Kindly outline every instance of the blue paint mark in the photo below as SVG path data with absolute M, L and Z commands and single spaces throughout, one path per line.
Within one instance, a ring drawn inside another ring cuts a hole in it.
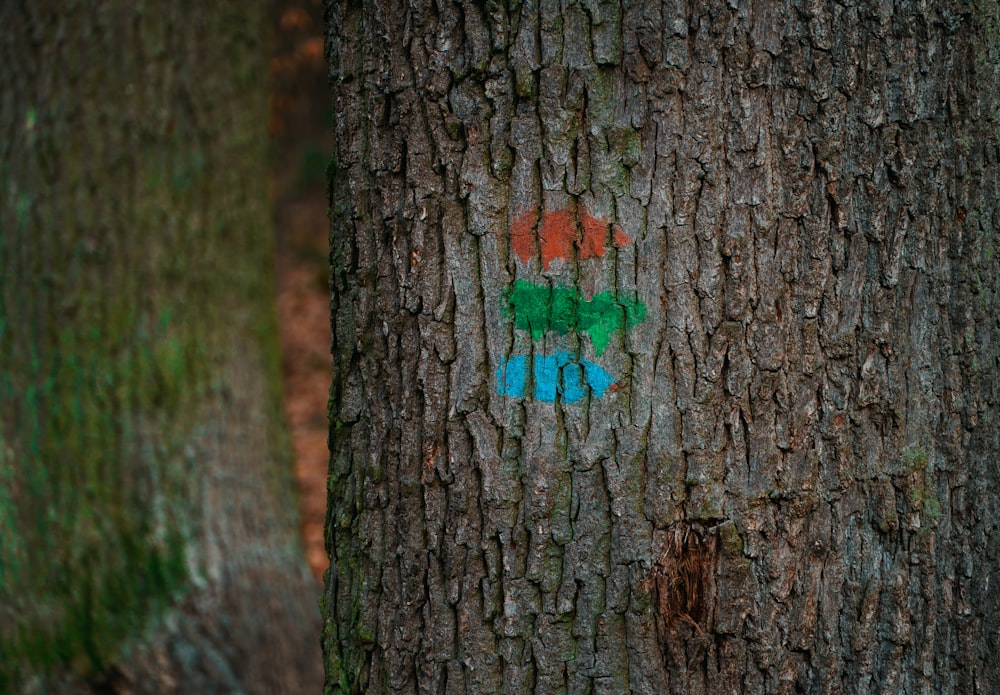
M 550 355 L 535 355 L 533 361 L 534 398 L 544 402 L 554 402 L 560 393 L 564 402 L 573 403 L 585 398 L 588 387 L 598 399 L 614 384 L 614 377 L 600 366 L 588 361 L 575 362 L 569 352 L 558 351 Z M 527 389 L 528 375 L 528 362 L 526 356 L 516 355 L 501 363 L 496 372 L 499 394 L 522 399 Z
M 558 389 L 559 370 L 564 364 L 560 358 L 563 353 L 558 353 L 548 356 L 535 355 L 534 361 L 535 399 L 547 402 L 555 402 Z
M 569 363 L 564 366 L 562 373 L 562 388 L 563 396 L 565 401 L 571 403 L 575 402 L 583 398 L 586 394 L 586 388 L 584 382 L 584 372 L 580 364 L 573 363 Z
M 496 371 L 498 386 L 499 395 L 504 395 L 523 399 L 527 380 L 527 359 L 524 355 L 512 356 L 508 361 L 502 362 Z
M 608 372 L 598 365 L 585 360 L 582 364 L 585 371 L 587 383 L 594 392 L 597 398 L 601 398 L 604 394 L 614 383 L 614 377 Z

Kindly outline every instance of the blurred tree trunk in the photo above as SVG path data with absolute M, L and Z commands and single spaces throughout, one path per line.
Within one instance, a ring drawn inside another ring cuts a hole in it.
M 115 2 L 6 2 L 0 10 L 0 82 L 0 149 L 0 476 L 0 692 L 63 692 L 77 686 L 52 680 L 54 670 L 119 691 L 156 693 L 303 692 L 320 688 L 319 621 L 314 602 L 319 593 L 305 569 L 297 533 L 288 450 L 280 413 L 267 164 L 267 5 L 263 3 Z
M 338 120 L 331 207 L 335 368 L 324 642 L 328 687 L 334 692 L 562 693 L 991 693 L 1000 690 L 998 494 L 998 319 L 998 23 L 995 3 L 709 2 L 328 3 L 329 47 Z

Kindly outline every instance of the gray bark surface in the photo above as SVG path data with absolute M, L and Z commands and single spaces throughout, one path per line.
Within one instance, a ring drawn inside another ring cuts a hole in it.
M 329 2 L 327 8 L 337 144 L 331 182 L 334 373 L 324 641 L 328 692 L 473 693 L 990 693 L 1000 691 L 1000 581 L 997 400 L 1000 179 L 997 119 L 998 29 L 996 5 L 949 2 L 671 2 Z M 614 331 L 603 351 L 583 329 L 523 331 L 509 314 L 512 288 L 521 281 L 578 291 L 585 301 L 610 291 L 623 315 L 632 297 L 648 309 L 641 323 Z M 560 354 L 612 372 L 617 388 L 571 402 L 566 367 L 553 403 L 537 397 L 538 362 L 523 397 L 502 394 L 499 382 L 514 357 Z M 515 248 L 519 219 L 566 211 L 578 238 L 566 260 L 547 264 L 535 245 L 526 260 Z M 586 215 L 617 225 L 630 239 L 594 257 L 586 248 Z

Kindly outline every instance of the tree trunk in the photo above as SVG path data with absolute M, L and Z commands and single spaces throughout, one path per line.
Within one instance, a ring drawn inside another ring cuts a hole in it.
M 1000 691 L 1000 614 L 998 368 L 1000 263 L 995 253 L 1000 200 L 997 6 L 993 3 L 818 2 L 415 2 L 331 2 L 327 8 L 338 142 L 331 186 L 334 356 L 332 447 L 324 642 L 328 692 L 527 693 L 991 693 Z
M 110 691 L 138 693 L 285 693 L 318 690 L 322 679 L 313 583 L 305 568 L 297 532 L 287 442 L 281 425 L 267 171 L 267 5 L 230 2 L 30 2 L 2 4 L 0 129 L 0 546 L 0 692 L 76 692 L 88 680 Z M 51 674 L 70 671 L 69 681 Z

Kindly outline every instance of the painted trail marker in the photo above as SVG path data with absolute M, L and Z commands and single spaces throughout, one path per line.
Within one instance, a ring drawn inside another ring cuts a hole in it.
M 646 315 L 646 306 L 636 298 L 615 297 L 605 290 L 587 301 L 576 288 L 551 287 L 518 280 L 506 294 L 504 309 L 506 315 L 513 318 L 515 327 L 530 332 L 534 339 L 539 339 L 549 330 L 564 335 L 574 331 L 589 335 L 598 356 L 603 353 L 613 334 L 621 330 L 631 328 L 644 320 Z
M 503 313 L 517 329 L 529 332 L 535 341 L 550 331 L 563 335 L 577 333 L 589 336 L 598 357 L 603 354 L 613 335 L 633 328 L 646 318 L 647 308 L 637 297 L 615 296 L 609 291 L 600 292 L 587 300 L 576 287 L 560 287 L 518 280 L 501 297 Z M 536 211 L 523 212 L 511 226 L 511 243 L 517 256 L 526 264 L 540 255 L 543 269 L 548 271 L 553 260 L 582 261 L 603 257 L 607 251 L 606 242 L 610 239 L 613 246 L 621 248 L 632 241 L 617 224 L 591 216 L 582 206 L 573 211 L 567 209 L 543 212 L 540 218 Z M 558 398 L 567 403 L 580 402 L 589 392 L 598 398 L 616 387 L 614 376 L 602 366 L 573 356 L 569 351 L 560 350 L 548 355 L 513 355 L 501 361 L 496 373 L 498 394 L 515 398 L 526 398 L 531 384 L 533 398 L 545 402 L 555 402 Z
M 565 402 L 572 403 L 581 400 L 589 390 L 599 399 L 614 383 L 614 377 L 600 366 L 585 360 L 576 362 L 567 351 L 558 351 L 550 355 L 535 355 L 532 361 L 535 398 L 544 402 L 554 402 L 559 393 Z M 498 390 L 500 394 L 516 398 L 524 398 L 529 383 L 528 356 L 516 355 L 503 362 L 497 370 Z
M 603 257 L 606 252 L 605 244 L 610 230 L 612 243 L 617 248 L 624 248 L 632 239 L 616 224 L 594 217 L 581 207 L 577 216 L 566 210 L 544 212 L 539 225 L 538 212 L 531 210 L 517 217 L 511 228 L 511 239 L 514 250 L 525 264 L 540 252 L 543 268 L 548 271 L 552 261 L 558 259 L 569 261 L 573 256 L 573 247 L 577 246 L 576 256 L 581 260 Z M 535 244 L 536 240 L 538 248 L 536 253 Z M 578 217 L 579 229 L 576 223 Z

